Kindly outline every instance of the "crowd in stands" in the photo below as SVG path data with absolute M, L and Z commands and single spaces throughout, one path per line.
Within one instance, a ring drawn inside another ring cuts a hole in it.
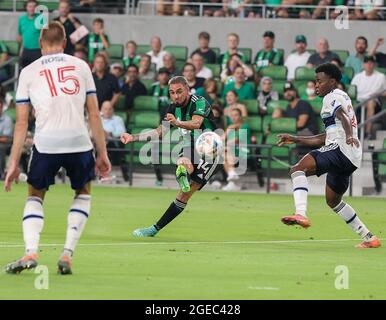
M 210 33 L 199 32 L 197 48 L 188 56 L 186 47 L 165 46 L 158 36 L 151 37 L 148 45 L 140 45 L 129 39 L 125 46 L 125 54 L 119 58 L 109 54 L 112 45 L 108 35 L 108 27 L 101 18 L 96 18 L 89 33 L 83 37 L 74 37 L 74 33 L 83 27 L 82 22 L 71 13 L 70 1 L 60 0 L 58 21 L 64 25 L 68 41 L 65 53 L 74 55 L 87 62 L 92 70 L 97 90 L 97 96 L 106 133 L 106 140 L 110 147 L 116 148 L 121 145 L 112 138 L 117 138 L 123 130 L 135 131 L 147 127 L 156 127 L 164 115 L 169 102 L 168 80 L 175 75 L 183 75 L 188 81 L 191 93 L 203 96 L 212 104 L 216 123 L 227 132 L 229 128 L 249 130 L 248 141 L 259 144 L 272 143 L 273 135 L 281 129 L 300 134 L 316 134 L 323 129 L 317 115 L 320 111 L 322 100 L 315 93 L 314 68 L 322 63 L 331 62 L 337 64 L 343 72 L 341 88 L 348 91 L 353 103 L 362 102 L 366 103 L 366 118 L 370 117 L 381 110 L 381 100 L 372 96 L 386 91 L 386 54 L 381 51 L 385 40 L 381 38 L 369 49 L 366 37 L 358 36 L 350 56 L 343 50 L 330 50 L 327 38 L 318 39 L 315 50 L 308 48 L 308 41 L 304 35 L 295 35 L 293 52 L 287 55 L 275 43 L 275 33 L 266 30 L 262 35 L 262 49 L 252 58 L 252 48 L 239 48 L 239 35 L 231 33 L 226 36 L 227 50 L 222 53 L 210 46 Z M 28 0 L 25 14 L 20 17 L 18 40 L 22 46 L 21 66 L 25 67 L 40 56 L 38 32 L 32 32 L 28 26 L 34 22 L 36 1 Z M 4 171 L 5 146 L 12 134 L 12 123 L 6 113 L 2 112 L 5 94 L 0 96 L 0 178 Z M 127 179 L 127 172 L 122 155 L 112 154 L 113 164 L 121 165 L 123 176 Z M 7 58 L 7 46 L 0 41 L 0 62 Z M 366 138 L 374 138 L 374 130 L 370 122 L 366 127 Z M 236 178 L 232 165 L 228 163 L 226 169 L 228 178 Z M 10 76 L 3 67 L 0 71 L 0 80 Z M 140 104 L 138 98 L 145 97 L 151 98 Z M 141 117 L 141 111 L 150 111 Z M 292 121 L 279 121 L 288 118 Z M 156 100 L 156 106 L 151 105 Z

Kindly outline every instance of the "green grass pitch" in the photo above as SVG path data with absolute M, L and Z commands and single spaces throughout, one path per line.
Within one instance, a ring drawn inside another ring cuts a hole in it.
M 386 299 L 386 248 L 362 250 L 354 248 L 360 239 L 326 206 L 323 197 L 309 197 L 309 215 L 313 224 L 308 230 L 281 225 L 280 216 L 292 213 L 293 204 L 291 195 L 279 195 L 202 192 L 195 194 L 184 213 L 154 238 L 139 239 L 131 236 L 132 229 L 150 225 L 156 221 L 175 197 L 176 190 L 139 189 L 98 187 L 93 188 L 92 211 L 85 232 L 75 253 L 72 277 L 56 275 L 56 265 L 65 237 L 67 214 L 72 198 L 72 191 L 66 186 L 60 185 L 52 187 L 45 200 L 45 225 L 41 240 L 40 264 L 49 267 L 49 289 L 39 291 L 33 286 L 38 275 L 31 271 L 26 271 L 19 275 L 4 274 L 4 265 L 23 254 L 21 221 L 26 192 L 26 184 L 15 186 L 11 193 L 1 195 L 0 223 L 0 299 L 224 299 Z M 352 205 L 369 228 L 381 238 L 385 233 L 386 219 L 384 198 L 345 198 Z M 335 273 L 337 266 L 346 266 L 348 271 L 348 289 L 336 290 L 335 283 L 339 274 Z

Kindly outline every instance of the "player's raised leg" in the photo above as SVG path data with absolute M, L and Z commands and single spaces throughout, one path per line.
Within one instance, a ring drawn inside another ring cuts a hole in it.
M 20 259 L 7 265 L 6 268 L 6 273 L 17 274 L 24 270 L 35 268 L 38 264 L 38 250 L 40 238 L 40 234 L 43 230 L 44 222 L 43 201 L 45 193 L 45 190 L 36 190 L 29 184 L 29 194 L 24 208 L 23 219 L 23 234 L 25 245 L 25 255 Z
M 188 192 L 179 191 L 176 198 L 170 205 L 163 215 L 158 221 L 157 223 L 151 226 L 146 228 L 142 228 L 134 230 L 133 235 L 139 237 L 150 237 L 154 236 L 163 228 L 176 218 L 185 208 L 189 200 L 195 192 L 201 188 L 201 185 L 193 181 L 192 181 L 190 185 L 190 191 Z
M 295 165 L 291 168 L 290 172 L 293 185 L 293 192 L 295 208 L 295 214 L 293 215 L 285 216 L 281 219 L 284 224 L 291 225 L 299 225 L 305 228 L 310 227 L 311 223 L 307 216 L 307 207 L 308 189 L 308 185 L 307 176 L 315 175 L 316 171 L 316 163 L 314 157 L 309 154 L 307 154 Z
M 381 242 L 377 237 L 373 235 L 360 219 L 354 209 L 348 204 L 342 201 L 342 194 L 336 193 L 327 183 L 326 188 L 326 201 L 329 207 L 343 219 L 349 227 L 361 237 L 363 241 L 361 244 L 357 245 L 358 248 L 376 248 L 381 246 Z M 327 177 L 327 181 L 330 179 Z
M 193 172 L 194 168 L 189 158 L 185 157 L 182 157 L 177 160 L 176 178 L 179 185 L 183 193 L 184 192 L 185 193 L 190 191 L 189 175 Z

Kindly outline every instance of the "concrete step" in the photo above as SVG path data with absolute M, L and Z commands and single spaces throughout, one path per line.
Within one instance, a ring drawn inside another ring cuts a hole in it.
M 378 130 L 376 133 L 376 140 L 381 140 L 383 143 L 383 141 L 386 137 L 386 130 Z

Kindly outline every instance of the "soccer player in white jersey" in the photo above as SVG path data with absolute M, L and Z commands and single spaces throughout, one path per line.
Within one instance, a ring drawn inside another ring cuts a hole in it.
M 335 65 L 328 63 L 316 67 L 316 93 L 323 98 L 323 106 L 321 112 L 321 116 L 325 126 L 325 133 L 313 136 L 295 136 L 287 134 L 279 134 L 279 146 L 295 143 L 307 146 L 323 146 L 319 149 L 314 150 L 307 154 L 295 165 L 291 168 L 290 172 L 293 184 L 293 192 L 296 211 L 294 215 L 282 217 L 282 223 L 289 225 L 299 225 L 305 228 L 309 227 L 311 223 L 307 216 L 307 203 L 308 187 L 307 176 L 327 174 L 326 183 L 326 201 L 329 207 L 336 213 L 362 238 L 363 242 L 356 246 L 362 248 L 378 248 L 381 244 L 380 240 L 371 233 L 359 218 L 353 208 L 342 200 L 343 194 L 347 191 L 350 176 L 361 164 L 362 150 L 357 133 L 357 122 L 350 98 L 345 92 L 336 88 L 342 77 L 340 70 Z
M 95 86 L 91 71 L 85 62 L 75 57 L 63 53 L 66 44 L 65 31 L 59 22 L 50 22 L 47 27 L 41 31 L 40 42 L 42 57 L 23 69 L 19 77 L 18 87 L 16 95 L 17 117 L 11 154 L 5 182 L 5 190 L 10 191 L 12 182 L 17 181 L 20 172 L 18 166 L 27 131 L 30 104 L 34 108 L 36 117 L 36 129 L 33 148 L 28 171 L 28 197 L 24 208 L 23 223 L 23 232 L 26 252 L 23 258 L 6 266 L 6 273 L 19 273 L 24 270 L 36 267 L 38 263 L 38 250 L 40 235 L 44 224 L 43 201 L 46 192 L 55 181 L 55 176 L 60 168 L 64 167 L 70 179 L 72 188 L 76 193 L 69 211 L 67 233 L 63 252 L 58 262 L 58 274 L 71 274 L 72 256 L 77 243 L 83 231 L 90 212 L 91 198 L 90 194 L 91 182 L 96 173 L 102 177 L 107 176 L 111 169 L 105 145 L 104 134 L 99 112 Z M 88 120 L 96 147 L 97 155 L 96 161 L 93 154 L 93 147 L 84 117 L 85 102 L 87 106 Z

